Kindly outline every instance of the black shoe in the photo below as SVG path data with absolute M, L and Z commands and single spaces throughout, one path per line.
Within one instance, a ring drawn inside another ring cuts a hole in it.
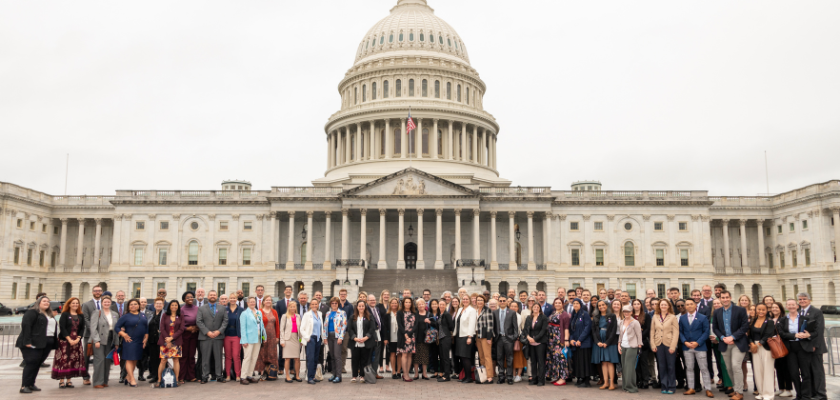
M 398 379 L 400 378 L 399 374 L 392 374 L 392 379 Z
M 248 380 L 246 379 L 240 379 L 240 384 L 243 385 L 248 385 L 250 384 Z
M 30 394 L 33 392 L 27 387 L 22 387 L 19 392 L 22 393 Z
M 514 381 L 512 380 L 507 380 L 507 384 L 509 385 L 513 385 L 514 383 Z
M 451 376 L 450 375 L 449 379 L 460 380 L 459 377 L 460 376 L 456 374 Z
M 203 379 L 199 382 L 202 384 L 204 384 L 208 383 L 208 380 L 207 379 Z
M 120 384 L 125 384 L 126 380 L 124 378 L 120 378 L 119 381 Z
M 41 391 L 41 389 L 34 385 L 30 386 L 29 385 L 29 389 L 33 391 Z
M 578 380 L 575 384 L 576 387 L 581 387 L 583 384 L 583 380 Z
M 42 363 L 40 366 L 40 368 L 46 368 L 50 367 L 50 365 L 46 363 Z
M 315 384 L 314 380 L 308 380 L 307 383 L 310 384 L 315 385 L 316 383 Z
M 149 378 L 149 383 L 152 384 L 153 384 L 157 383 L 157 379 L 155 378 L 151 378 L 150 380 Z
M 657 381 L 653 383 L 650 386 L 653 388 L 661 388 L 661 383 Z
M 474 383 L 474 380 L 470 379 L 468 380 L 466 379 L 460 382 L 464 383 L 468 383 L 466 384 L 473 383 Z
M 138 381 L 146 381 L 146 378 L 141 375 L 138 377 Z
M 219 383 L 224 383 L 227 381 L 223 378 L 219 378 L 221 379 L 217 379 L 216 382 Z
M 583 387 L 587 387 L 585 388 L 591 387 L 590 382 L 587 380 L 586 382 L 585 380 L 582 386 Z
M 541 382 L 538 383 L 537 386 L 545 386 L 545 383 L 541 381 Z
M 535 380 L 530 380 L 528 384 L 529 386 L 533 386 L 537 385 L 537 381 Z
M 503 384 L 505 383 L 505 379 L 504 378 L 500 378 L 497 380 L 497 384 Z

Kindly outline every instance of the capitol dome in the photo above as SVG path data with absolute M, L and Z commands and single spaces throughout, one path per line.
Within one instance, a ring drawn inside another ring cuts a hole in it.
M 492 186 L 508 186 L 510 181 L 500 178 L 497 170 L 496 153 L 499 126 L 492 114 L 483 109 L 483 101 L 487 88 L 476 69 L 470 64 L 469 55 L 460 35 L 446 22 L 436 16 L 426 0 L 398 0 L 389 15 L 375 23 L 358 44 L 353 65 L 339 82 L 340 109 L 329 117 L 324 127 L 328 151 L 326 172 L 323 177 L 312 182 L 317 186 L 336 186 L 362 184 L 410 167 L 465 185 Z M 409 129 L 408 118 L 410 112 L 415 129 Z
M 428 6 L 426 0 L 401 0 L 391 11 L 390 15 L 382 19 L 371 28 L 360 42 L 356 55 L 355 62 L 365 62 L 366 59 L 388 53 L 410 52 L 415 53 L 424 52 L 463 61 L 469 63 L 469 56 L 461 38 L 449 24 L 434 14 L 434 10 Z

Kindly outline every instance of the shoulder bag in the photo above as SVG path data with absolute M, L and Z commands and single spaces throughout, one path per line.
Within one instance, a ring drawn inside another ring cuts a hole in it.
M 770 348 L 772 359 L 778 359 L 787 356 L 789 352 L 787 348 L 778 334 L 778 329 L 774 326 L 775 332 L 776 330 L 776 335 L 768 339 L 767 343 Z

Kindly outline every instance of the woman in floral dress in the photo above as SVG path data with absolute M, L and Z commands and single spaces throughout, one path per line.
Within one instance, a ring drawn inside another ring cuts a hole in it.
M 415 352 L 416 326 L 416 318 L 414 302 L 409 296 L 402 300 L 402 305 L 401 310 L 397 313 L 398 329 L 398 334 L 399 342 L 397 352 L 401 358 L 401 363 L 403 374 L 403 380 L 409 382 L 414 381 L 409 377 L 408 372 L 410 371 L 412 359 Z
M 564 310 L 563 301 L 557 297 L 553 304 L 555 311 L 549 318 L 548 332 L 549 338 L 547 354 L 546 378 L 556 386 L 561 386 L 566 385 L 565 380 L 569 378 L 568 363 L 563 353 L 563 349 L 568 345 L 569 333 L 570 315 Z
M 59 388 L 74 388 L 70 380 L 75 377 L 80 377 L 86 372 L 83 348 L 81 342 L 82 334 L 85 329 L 85 321 L 82 315 L 80 302 L 78 298 L 71 298 L 64 305 L 59 321 L 59 343 L 55 353 L 51 377 L 59 381 Z

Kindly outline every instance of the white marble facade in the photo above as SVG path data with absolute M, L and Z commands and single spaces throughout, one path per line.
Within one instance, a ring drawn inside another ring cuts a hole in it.
M 840 237 L 840 181 L 834 180 L 767 197 L 712 197 L 705 191 L 578 191 L 516 186 L 498 174 L 495 143 L 504 138 L 494 117 L 482 107 L 486 88 L 455 29 L 436 16 L 425 0 L 401 0 L 361 39 L 353 65 L 339 83 L 341 107 L 324 126 L 326 172 L 309 187 L 273 187 L 269 190 L 121 191 L 109 196 L 53 196 L 10 183 L 0 182 L 0 302 L 9 305 L 29 304 L 39 290 L 61 299 L 74 296 L 86 299 L 95 283 L 151 298 L 159 286 L 175 294 L 192 287 L 254 290 L 259 283 L 275 294 L 286 284 L 307 290 L 346 287 L 353 291 L 364 285 L 365 268 L 335 268 L 336 260 L 365 260 L 367 268 L 455 268 L 456 260 L 483 260 L 486 266 L 475 275 L 495 292 L 506 288 L 555 291 L 557 287 L 620 288 L 642 295 L 646 289 L 698 288 L 703 284 L 725 283 L 738 295 L 792 297 L 795 292 L 810 291 L 818 304 L 836 304 L 839 264 L 836 238 Z M 409 106 L 417 127 L 410 136 L 405 134 Z M 472 273 L 471 268 L 458 268 L 459 279 Z

